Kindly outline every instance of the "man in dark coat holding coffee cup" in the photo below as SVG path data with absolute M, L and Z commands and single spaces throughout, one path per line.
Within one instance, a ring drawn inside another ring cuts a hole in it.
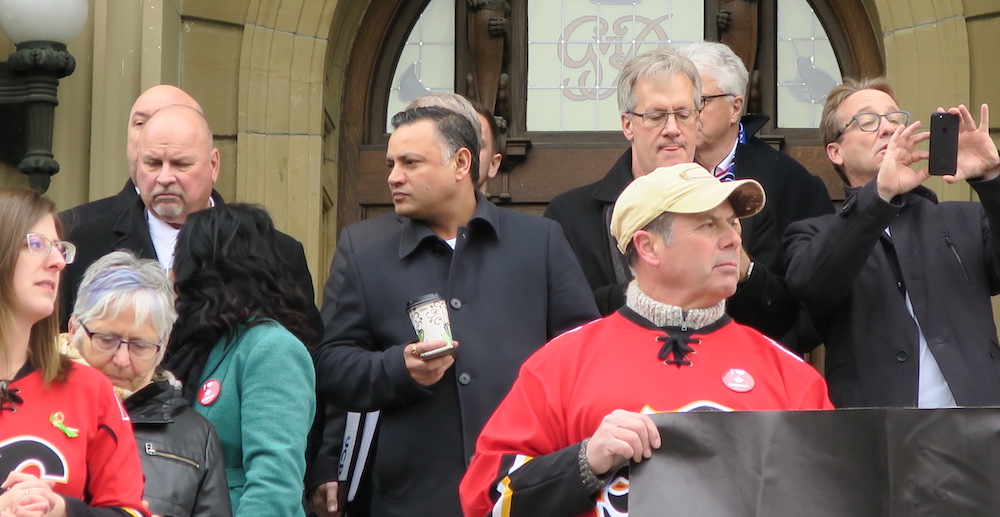
M 471 457 L 478 432 L 513 383 L 520 363 L 549 339 L 598 316 L 587 282 L 557 223 L 496 207 L 474 189 L 480 139 L 469 120 L 443 107 L 414 108 L 395 115 L 387 151 L 388 181 L 396 214 L 406 218 L 399 228 L 350 256 L 336 312 L 326 322 L 326 335 L 316 355 L 319 394 L 348 411 L 382 410 L 372 474 L 372 515 L 384 516 L 407 515 L 461 516 L 457 487 Z M 406 310 L 409 302 L 435 292 L 447 302 L 454 353 L 431 357 L 420 357 L 445 345 L 445 340 L 419 341 Z

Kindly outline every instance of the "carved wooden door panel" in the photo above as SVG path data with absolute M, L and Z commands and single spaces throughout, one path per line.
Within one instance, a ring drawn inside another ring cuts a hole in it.
M 774 142 L 826 179 L 833 195 L 841 192 L 839 181 L 826 161 L 814 129 L 785 128 L 775 124 L 782 85 L 776 60 L 780 50 L 777 10 L 787 1 L 805 5 L 806 0 L 707 0 L 699 2 L 671 2 L 680 7 L 665 13 L 659 0 L 373 0 L 364 18 L 348 66 L 341 121 L 338 227 L 391 210 L 386 180 L 385 153 L 387 118 L 419 93 L 450 88 L 433 82 L 426 70 L 451 67 L 455 73 L 447 79 L 452 90 L 494 107 L 506 126 L 502 147 L 505 157 L 501 174 L 489 182 L 488 193 L 496 203 L 539 215 L 554 195 L 601 178 L 628 145 L 621 133 L 613 83 L 625 59 L 666 42 L 677 45 L 701 39 L 724 41 L 735 49 L 754 73 L 748 100 L 755 111 L 771 115 L 772 121 L 764 130 Z M 861 0 L 810 1 L 833 47 L 840 70 L 846 75 L 878 75 L 882 67 L 878 46 Z M 448 45 L 441 33 L 452 34 L 450 50 L 442 52 L 435 45 Z M 412 35 L 418 31 L 425 39 L 414 44 Z M 842 26 L 853 27 L 849 35 Z

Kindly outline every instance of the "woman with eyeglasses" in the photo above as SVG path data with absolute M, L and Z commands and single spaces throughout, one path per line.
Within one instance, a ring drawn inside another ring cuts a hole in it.
M 131 419 L 145 477 L 144 499 L 156 516 L 225 517 L 231 515 L 230 503 L 219 439 L 212 424 L 192 409 L 181 393 L 179 384 L 171 373 L 159 368 L 176 315 L 171 284 L 161 265 L 155 260 L 140 259 L 130 252 L 116 251 L 102 257 L 88 267 L 80 284 L 69 326 L 67 354 L 100 370 L 112 383 Z
M 305 316 L 298 308 L 305 306 L 304 294 L 296 286 L 288 267 L 275 250 L 276 231 L 268 214 L 260 207 L 232 204 L 191 213 L 179 233 L 173 269 L 178 317 L 172 335 L 167 367 L 184 382 L 186 395 L 193 401 L 194 408 L 215 425 L 221 440 L 233 512 L 236 517 L 258 517 L 262 516 L 305 517 L 302 501 L 306 440 L 315 412 L 315 369 L 305 344 L 315 339 Z
M 75 246 L 60 240 L 60 229 L 53 203 L 32 190 L 0 187 L 0 377 L 0 512 L 0 516 L 149 516 L 142 504 L 142 474 L 131 427 L 108 380 L 99 371 L 74 363 L 58 353 L 58 319 L 56 303 L 61 271 L 75 256 Z

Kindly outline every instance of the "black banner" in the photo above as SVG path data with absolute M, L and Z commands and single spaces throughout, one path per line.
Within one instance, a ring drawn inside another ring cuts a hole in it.
M 964 408 L 931 410 L 883 409 L 792 412 L 668 413 L 651 416 L 661 432 L 662 444 L 652 458 L 630 468 L 629 516 L 770 517 L 800 516 L 819 517 L 895 517 L 900 516 L 971 517 L 1000 515 L 1000 408 Z

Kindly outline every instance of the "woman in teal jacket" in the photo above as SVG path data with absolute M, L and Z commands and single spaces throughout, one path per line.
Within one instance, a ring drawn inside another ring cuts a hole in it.
M 234 517 L 303 516 L 302 498 L 306 440 L 315 412 L 315 373 L 307 347 L 316 341 L 304 314 L 292 308 L 305 306 L 286 266 L 275 252 L 275 228 L 264 209 L 247 205 L 232 204 L 190 214 L 179 234 L 173 269 L 178 317 L 171 339 L 172 354 L 167 365 L 184 383 L 184 391 L 196 410 L 215 425 L 221 442 Z

